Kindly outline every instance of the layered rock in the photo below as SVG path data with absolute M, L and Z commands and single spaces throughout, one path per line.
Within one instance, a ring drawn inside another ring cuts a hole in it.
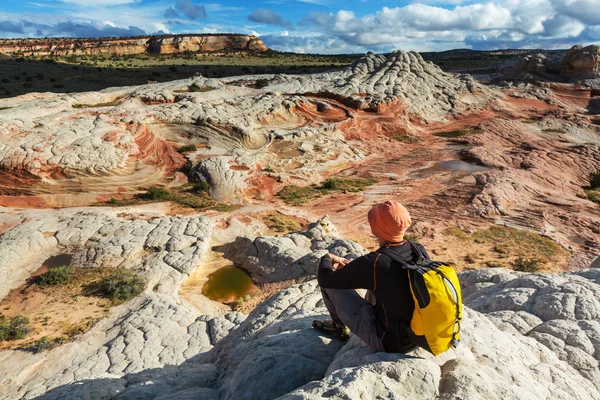
M 260 306 L 236 329 L 219 342 L 214 349 L 191 361 L 172 368 L 128 375 L 122 378 L 99 379 L 61 387 L 50 391 L 42 399 L 57 399 L 71 392 L 80 395 L 95 393 L 100 382 L 114 391 L 103 398 L 131 398 L 142 393 L 148 398 L 177 399 L 192 397 L 207 399 L 309 399 L 332 396 L 353 398 L 368 397 L 424 399 L 436 398 L 505 399 L 534 399 L 550 397 L 561 399 L 600 399 L 600 392 L 585 372 L 562 360 L 561 356 L 546 346 L 549 341 L 538 340 L 535 330 L 527 336 L 512 328 L 508 330 L 506 320 L 493 315 L 487 316 L 466 306 L 460 346 L 435 358 L 421 349 L 409 355 L 374 353 L 355 337 L 346 344 L 322 335 L 310 328 L 311 320 L 327 315 L 316 282 L 312 281 L 283 291 Z M 555 285 L 556 297 L 570 292 L 570 288 L 559 289 L 562 279 L 588 287 L 590 291 L 575 294 L 584 314 L 563 314 L 559 309 L 547 308 L 545 315 L 574 323 L 574 318 L 593 318 L 593 307 L 586 306 L 600 288 L 589 279 L 570 275 L 524 275 L 522 281 L 514 281 L 508 292 L 502 278 L 492 278 L 490 282 L 488 271 L 477 271 L 466 276 L 468 295 L 467 303 L 479 307 L 483 299 L 492 306 L 514 292 L 517 296 L 530 290 L 531 283 L 537 279 Z M 517 310 L 514 320 L 524 326 L 522 321 L 540 321 L 511 301 Z M 574 344 L 579 343 L 586 349 L 581 352 L 589 355 L 595 351 L 580 335 L 570 336 L 568 340 Z M 489 283 L 478 288 L 474 282 L 481 279 Z M 145 379 L 146 387 L 138 386 Z
M 279 237 L 266 236 L 256 237 L 239 237 L 224 249 L 226 257 L 236 265 L 247 271 L 256 283 L 274 282 L 297 279 L 315 275 L 322 256 L 328 253 L 332 253 L 351 260 L 364 254 L 364 250 L 354 242 L 337 238 L 336 232 L 328 229 L 331 224 L 327 216 L 310 225 L 308 231 L 287 234 Z
M 118 38 L 99 38 L 93 39 L 71 38 L 49 39 L 18 39 L 0 40 L 0 54 L 25 56 L 32 55 L 38 56 L 57 55 L 65 56 L 76 55 L 88 55 L 105 54 L 128 55 L 149 53 L 166 54 L 189 52 L 263 52 L 269 50 L 262 41 L 255 36 L 231 34 L 227 35 L 211 34 L 203 34 L 199 35 L 182 35 Z
M 562 61 L 561 74 L 566 77 L 571 81 L 600 78 L 600 46 L 595 45 L 591 45 L 586 47 L 580 46 L 573 46 L 567 53 Z
M 347 138 L 395 134 L 412 129 L 414 121 L 435 120 L 485 107 L 495 95 L 466 76 L 455 77 L 444 73 L 433 64 L 424 62 L 417 53 L 396 52 L 388 56 L 369 54 L 350 67 L 337 71 L 306 76 L 268 75 L 261 77 L 269 80 L 269 86 L 262 89 L 249 88 L 259 77 L 237 77 L 220 80 L 197 77 L 193 79 L 74 95 L 53 95 L 37 100 L 16 98 L 1 105 L 9 107 L 0 115 L 0 166 L 7 172 L 0 182 L 0 195 L 38 195 L 55 204 L 47 195 L 67 193 L 86 198 L 77 204 L 96 202 L 102 193 L 106 199 L 128 189 L 134 190 L 157 184 L 180 184 L 182 177 L 178 171 L 187 162 L 176 150 L 179 145 L 193 143 L 202 150 L 188 157 L 195 166 L 192 175 L 211 184 L 210 193 L 218 200 L 243 202 L 247 189 L 264 187 L 266 177 L 259 169 L 272 169 L 279 181 L 292 178 L 320 179 L 320 171 L 334 170 L 349 161 L 360 161 L 364 156 Z M 193 84 L 207 88 L 207 92 L 181 92 Z

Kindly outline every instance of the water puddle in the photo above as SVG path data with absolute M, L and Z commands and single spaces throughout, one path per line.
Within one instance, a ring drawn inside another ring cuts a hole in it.
M 460 160 L 450 160 L 448 161 L 444 161 L 439 163 L 440 167 L 446 169 L 453 171 L 479 172 L 487 170 L 488 168 L 484 166 L 468 163 L 464 161 Z
M 256 288 L 250 277 L 242 270 L 232 265 L 220 269 L 208 275 L 208 279 L 202 288 L 202 294 L 212 300 L 224 303 L 228 303 L 236 301 L 241 298 L 252 293 Z
M 489 169 L 484 166 L 473 164 L 460 160 L 449 160 L 447 161 L 442 161 L 431 167 L 423 169 L 413 172 L 413 177 L 423 178 L 449 171 L 454 172 L 463 171 L 471 173 L 485 171 Z

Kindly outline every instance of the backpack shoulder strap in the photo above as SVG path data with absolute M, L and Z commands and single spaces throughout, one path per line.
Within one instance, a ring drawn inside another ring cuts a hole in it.
M 412 270 L 416 270 L 419 268 L 418 266 L 408 262 L 404 259 L 396 254 L 392 251 L 387 248 L 383 247 L 376 251 L 381 254 L 386 256 L 401 265 L 401 267 L 407 269 Z

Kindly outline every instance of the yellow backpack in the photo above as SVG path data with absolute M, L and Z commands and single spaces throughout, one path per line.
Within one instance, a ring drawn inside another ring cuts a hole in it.
M 433 354 L 437 355 L 449 349 L 458 345 L 460 337 L 460 322 L 462 318 L 462 298 L 459 280 L 455 270 L 450 266 L 441 262 L 432 261 L 427 259 L 419 247 L 409 242 L 412 248 L 420 256 L 416 262 L 408 261 L 400 257 L 385 247 L 381 248 L 378 252 L 385 255 L 398 263 L 402 268 L 407 270 L 412 294 L 415 304 L 415 308 L 409 329 L 414 343 L 424 348 Z

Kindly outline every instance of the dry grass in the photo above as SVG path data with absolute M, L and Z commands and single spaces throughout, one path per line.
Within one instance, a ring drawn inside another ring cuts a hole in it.
M 353 178 L 338 178 L 334 177 L 326 180 L 321 186 L 312 185 L 303 187 L 296 185 L 285 186 L 277 195 L 283 199 L 287 203 L 296 206 L 302 205 L 321 197 L 334 192 L 361 192 L 368 186 L 375 184 L 377 181 L 373 179 Z
M 112 107 L 117 106 L 123 103 L 121 102 L 123 101 L 114 101 L 116 102 L 111 102 L 92 104 L 73 104 L 72 107 L 75 108 L 91 108 Z
M 473 134 L 479 134 L 483 132 L 483 130 L 481 129 L 476 128 L 474 129 L 470 129 L 456 130 L 444 132 L 438 132 L 433 134 L 434 136 L 446 138 L 453 138 L 460 137 Z
M 300 223 L 290 218 L 279 212 L 274 212 L 270 214 L 263 217 L 263 221 L 267 226 L 270 229 L 283 233 L 283 232 L 296 231 L 300 230 L 302 226 Z
M 528 269 L 529 260 L 537 260 L 535 267 L 537 271 L 544 269 L 557 271 L 567 264 L 569 256 L 568 252 L 550 238 L 531 232 L 500 226 L 495 226 L 470 233 L 466 232 L 455 226 L 451 226 L 442 231 L 444 238 L 442 242 L 431 247 L 437 259 L 455 264 L 460 268 L 512 266 L 516 269 Z

